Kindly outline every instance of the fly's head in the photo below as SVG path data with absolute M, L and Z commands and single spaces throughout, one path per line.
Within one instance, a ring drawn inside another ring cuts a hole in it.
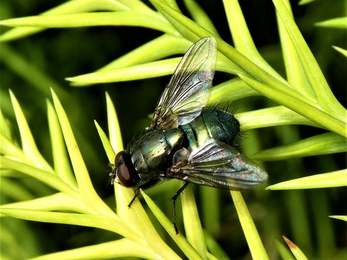
M 123 151 L 121 151 L 116 155 L 113 169 L 112 170 L 109 175 L 110 177 L 110 182 L 112 186 L 115 182 L 125 187 L 133 187 L 137 185 L 139 181 L 139 176 L 131 160 L 131 159 L 130 155 Z

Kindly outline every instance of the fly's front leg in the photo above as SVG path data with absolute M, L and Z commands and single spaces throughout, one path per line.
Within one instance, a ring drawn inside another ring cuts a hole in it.
M 176 222 L 176 201 L 178 197 L 182 192 L 188 185 L 190 183 L 186 182 L 174 195 L 171 199 L 173 200 L 173 204 L 172 219 L 176 233 L 176 235 L 179 234 L 179 233 Z
M 132 204 L 135 200 L 139 194 L 140 192 L 139 188 L 135 189 L 133 198 L 132 199 L 128 205 L 128 208 L 130 208 Z
M 159 179 L 155 179 L 151 180 L 147 182 L 142 185 L 141 185 L 134 190 L 134 196 L 128 205 L 129 209 L 130 208 L 132 204 L 140 193 L 140 189 L 143 189 L 144 190 L 153 186 L 159 182 Z

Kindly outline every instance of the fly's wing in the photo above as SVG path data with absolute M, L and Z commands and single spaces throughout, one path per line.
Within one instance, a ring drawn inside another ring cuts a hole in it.
M 200 113 L 202 109 L 206 104 L 210 95 L 210 89 L 214 75 L 217 52 L 217 45 L 215 39 L 211 37 L 207 37 L 201 39 L 190 47 L 180 62 L 173 75 L 169 83 L 165 89 L 156 107 L 150 128 L 155 129 L 165 129 L 187 124 L 195 119 Z
M 222 189 L 239 190 L 248 190 L 260 185 L 267 180 L 267 173 L 255 163 L 232 147 L 222 142 L 212 139 L 199 148 L 192 151 L 187 160 L 177 161 L 171 168 L 171 172 L 168 176 L 168 178 L 175 178 L 196 184 L 214 187 Z

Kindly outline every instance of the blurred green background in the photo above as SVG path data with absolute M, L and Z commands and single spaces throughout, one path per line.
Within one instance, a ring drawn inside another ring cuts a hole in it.
M 51 99 L 50 87 L 57 93 L 68 116 L 97 193 L 113 207 L 113 188 L 107 187 L 108 177 L 108 162 L 94 125 L 94 118 L 106 130 L 105 90 L 109 93 L 116 107 L 125 144 L 149 125 L 150 119 L 148 115 L 152 113 L 162 90 L 169 81 L 169 77 L 165 77 L 139 81 L 95 85 L 88 87 L 72 87 L 64 78 L 92 72 L 133 49 L 160 35 L 160 32 L 142 28 L 124 27 L 93 27 L 83 28 L 51 29 L 16 41 L 0 44 L 0 99 L 2 112 L 14 125 L 14 134 L 19 138 L 8 92 L 10 88 L 21 104 L 40 150 L 48 161 L 52 163 L 52 159 L 46 112 L 46 99 Z M 261 189 L 243 194 L 271 259 L 277 259 L 278 255 L 274 240 L 284 235 L 296 243 L 310 259 L 344 259 L 347 255 L 347 225 L 341 221 L 329 219 L 328 215 L 347 215 L 347 195 L 346 188 L 297 191 L 265 191 Z M 308 5 L 298 6 L 296 1 L 291 1 L 296 22 L 328 81 L 337 99 L 346 107 L 347 59 L 332 49 L 332 45 L 347 49 L 346 30 L 314 27 L 314 23 L 336 17 L 346 16 L 346 2 L 342 0 L 318 0 Z M 1 250 L 15 259 L 23 259 L 46 253 L 94 244 L 115 239 L 115 235 L 109 232 L 84 227 L 28 222 L 6 218 L 1 220 L 1 231 L 11 233 L 12 240 L 1 240 Z M 221 223 L 211 223 L 204 212 L 211 210 L 211 205 L 207 205 L 209 188 L 194 186 L 195 192 L 204 227 L 213 235 L 232 259 L 249 259 L 248 249 L 228 191 L 218 191 L 220 204 L 215 209 L 223 208 L 220 213 Z M 285 78 L 274 8 L 271 1 L 248 0 L 240 3 L 253 38 L 262 55 Z M 269 174 L 268 185 L 295 178 L 346 168 L 346 154 L 335 154 L 322 156 L 263 163 Z M 252 139 L 257 139 L 256 151 L 302 139 L 323 132 L 315 128 L 302 126 L 287 126 L 255 130 L 245 134 L 243 150 L 254 151 Z M 0 2 L 1 20 L 9 18 L 36 15 L 65 2 L 63 1 L 25 1 L 13 0 Z M 1 179 L 1 204 L 43 196 L 55 192 L 42 184 L 29 178 L 20 179 L 16 192 L 6 192 L 6 179 Z M 211 18 L 223 39 L 228 42 L 232 42 L 221 1 L 198 1 Z M 163 184 L 146 192 L 170 216 L 172 207 L 169 199 L 181 183 Z M 259 96 L 232 103 L 238 112 L 265 107 L 271 102 Z M 214 85 L 230 79 L 231 75 L 216 72 Z M 12 243 L 20 243 L 23 252 L 11 252 Z M 182 2 L 178 1 L 181 11 L 186 12 Z M 9 29 L 1 26 L 1 34 Z M 178 212 L 179 222 L 182 215 Z M 20 187 L 26 187 L 23 192 Z

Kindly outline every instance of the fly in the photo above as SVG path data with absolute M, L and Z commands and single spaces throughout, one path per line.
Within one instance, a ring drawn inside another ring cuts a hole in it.
M 138 195 L 140 190 L 149 188 L 165 180 L 176 179 L 185 181 L 185 183 L 172 198 L 173 202 L 173 222 L 177 234 L 175 207 L 175 202 L 182 191 L 191 183 L 223 189 L 236 190 L 248 190 L 258 186 L 267 180 L 267 173 L 254 162 L 239 152 L 236 148 L 240 133 L 240 124 L 233 114 L 218 108 L 205 108 L 210 96 L 212 82 L 214 75 L 217 56 L 217 44 L 214 38 L 208 37 L 201 39 L 190 47 L 178 65 L 169 83 L 164 90 L 155 109 L 152 121 L 148 129 L 139 137 L 135 139 L 128 145 L 126 150 L 118 153 L 115 158 L 115 162 L 110 176 L 112 185 L 115 182 L 127 187 L 136 189 L 134 196 L 129 204 L 129 208 Z

